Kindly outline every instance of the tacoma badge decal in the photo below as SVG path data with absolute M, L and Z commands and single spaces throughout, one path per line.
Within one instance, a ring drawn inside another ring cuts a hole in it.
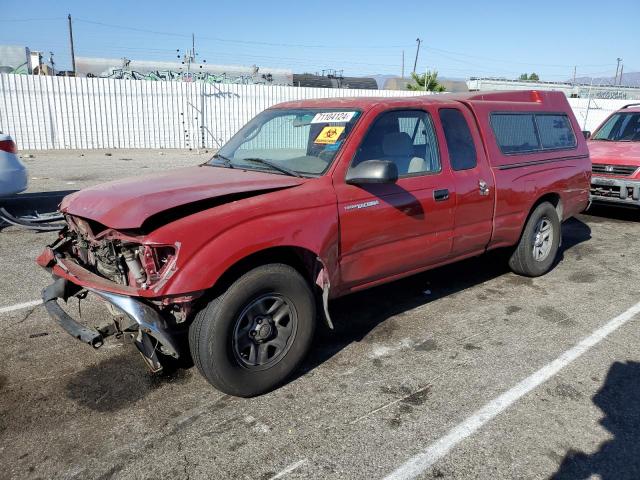
M 347 205 L 343 208 L 347 211 L 355 209 L 361 209 L 371 207 L 379 204 L 380 202 L 377 200 L 372 200 L 374 201 L 370 201 L 362 203 L 357 204 Z

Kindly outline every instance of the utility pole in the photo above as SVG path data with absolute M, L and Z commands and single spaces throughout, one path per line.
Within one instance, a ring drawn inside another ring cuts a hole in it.
M 586 130 L 587 120 L 589 114 L 591 101 L 591 94 L 593 83 L 593 77 L 591 77 L 591 80 L 588 93 L 588 101 L 587 108 L 585 113 L 583 126 L 583 130 Z
M 401 74 L 401 78 L 404 79 L 405 65 L 405 53 L 403 49 L 402 54 L 402 65 Z
M 421 41 L 420 37 L 416 39 L 417 44 L 417 48 L 416 53 L 413 70 L 413 73 L 417 72 L 416 71 L 418 58 Z
M 574 66 L 573 77 L 573 83 L 574 87 L 576 83 L 576 76 L 577 70 L 577 66 Z
M 622 80 L 624 64 L 621 64 L 620 71 L 619 79 L 618 84 L 620 87 L 622 84 Z
M 192 55 L 195 59 L 196 54 L 195 51 L 195 36 L 193 32 L 192 35 Z
M 193 53 L 193 50 L 186 50 L 182 57 L 179 53 L 181 49 L 177 49 L 176 52 L 178 53 L 177 57 L 178 59 L 182 58 L 182 64 L 187 66 L 187 75 L 191 74 L 190 73 L 191 65 L 195 60 L 195 57 Z
M 38 76 L 40 76 L 44 75 L 43 70 L 43 63 L 42 59 L 43 57 L 41 52 L 38 52 Z
M 617 58 L 617 63 L 616 72 L 614 80 L 614 86 L 617 82 L 617 81 L 619 70 L 620 64 L 622 60 L 621 58 Z
M 70 14 L 68 14 L 68 27 L 69 33 L 70 47 L 72 70 L 75 77 L 76 70 L 75 57 L 74 48 L 74 44 L 72 28 L 72 19 Z

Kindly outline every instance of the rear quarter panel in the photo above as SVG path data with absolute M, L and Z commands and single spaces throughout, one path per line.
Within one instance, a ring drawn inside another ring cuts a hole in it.
M 561 202 L 561 220 L 565 220 L 583 211 L 588 206 L 589 192 L 589 175 L 590 163 L 588 157 L 570 159 L 551 164 L 495 171 L 496 184 L 498 185 L 496 197 L 496 210 L 494 222 L 494 234 L 489 246 L 494 248 L 513 245 L 518 242 L 528 216 L 536 203 L 545 195 L 554 194 L 559 195 Z
M 535 204 L 545 195 L 555 194 L 559 196 L 561 201 L 561 220 L 565 220 L 581 212 L 588 206 L 591 172 L 591 163 L 587 146 L 575 117 L 564 95 L 559 92 L 531 92 L 528 101 L 472 101 L 466 102 L 476 117 L 496 182 L 496 199 L 494 221 L 494 232 L 488 248 L 494 248 L 513 245 L 518 242 L 528 216 Z M 567 115 L 571 123 L 576 140 L 576 146 L 572 148 L 517 154 L 503 154 L 499 147 L 491 125 L 490 115 L 495 112 L 533 112 L 562 113 Z

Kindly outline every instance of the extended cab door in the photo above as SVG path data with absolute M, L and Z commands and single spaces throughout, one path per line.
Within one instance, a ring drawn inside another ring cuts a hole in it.
M 495 181 L 474 118 L 466 106 L 460 104 L 460 108 L 448 107 L 439 109 L 439 116 L 446 141 L 446 152 L 451 168 L 456 191 L 455 219 L 453 229 L 453 240 L 452 255 L 456 257 L 483 253 L 492 236 L 495 196 Z
M 455 184 L 448 166 L 442 163 L 440 148 L 442 138 L 438 138 L 431 113 L 427 110 L 405 109 L 381 111 L 370 124 L 350 163 L 350 168 L 370 159 L 393 161 L 398 168 L 399 176 L 397 183 L 352 185 L 345 183 L 344 173 L 333 180 L 338 202 L 340 228 L 340 268 L 343 287 L 348 289 L 422 268 L 440 262 L 450 255 L 454 212 Z

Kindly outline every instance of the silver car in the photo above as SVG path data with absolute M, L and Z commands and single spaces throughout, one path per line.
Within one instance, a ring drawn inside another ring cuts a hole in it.
M 27 170 L 24 164 L 20 160 L 16 153 L 16 145 L 10 136 L 0 132 L 0 197 L 12 195 L 23 191 L 27 188 L 28 182 Z

